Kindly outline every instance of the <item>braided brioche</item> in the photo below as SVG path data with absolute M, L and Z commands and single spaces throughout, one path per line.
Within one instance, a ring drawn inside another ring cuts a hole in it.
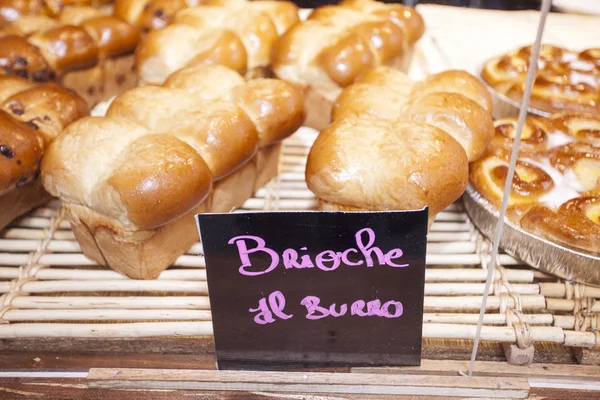
M 600 116 L 582 113 L 570 114 L 560 113 L 549 118 L 528 117 L 522 135 L 522 142 L 513 180 L 507 215 L 509 219 L 531 233 L 567 246 L 596 253 L 600 251 L 599 195 L 600 191 Z M 471 164 L 470 183 L 485 198 L 498 208 L 501 204 L 509 163 L 510 151 L 514 141 L 517 118 L 506 118 L 495 121 L 495 134 L 484 156 Z
M 272 49 L 278 37 L 298 21 L 298 8 L 291 2 L 262 0 L 258 1 L 221 0 L 204 2 L 208 5 L 182 9 L 172 16 L 172 25 L 149 33 L 140 44 L 137 54 L 136 63 L 142 81 L 153 84 L 161 84 L 171 72 L 183 67 L 204 64 L 221 64 L 249 77 L 264 76 L 268 74 Z M 140 10 L 141 3 L 151 6 L 156 1 L 132 1 L 128 9 Z M 129 21 L 136 22 L 132 11 L 124 17 Z
M 21 78 L 12 76 L 0 76 L 0 207 L 3 211 L 0 216 L 0 229 L 13 219 L 48 200 L 49 196 L 42 189 L 38 175 L 43 154 L 47 147 L 68 124 L 88 114 L 87 106 L 79 96 L 57 86 L 49 84 L 36 84 Z
M 437 213 L 459 198 L 466 188 L 468 180 L 468 162 L 481 156 L 494 133 L 490 114 L 491 100 L 484 86 L 474 77 L 462 71 L 447 71 L 414 85 L 403 73 L 388 67 L 377 67 L 365 72 L 355 83 L 344 90 L 333 106 L 332 124 L 320 133 L 308 156 L 306 171 L 307 185 L 319 199 L 319 208 L 326 210 L 396 210 L 419 209 L 428 205 L 431 224 Z
M 61 8 L 60 13 L 53 17 L 42 15 L 24 16 L 4 26 L 0 31 L 0 73 L 19 76 L 40 82 L 56 79 L 67 87 L 76 90 L 91 106 L 137 84 L 133 68 L 133 52 L 140 39 L 139 30 L 116 17 L 107 14 L 105 10 L 82 6 L 76 7 Z
M 345 87 L 349 86 L 366 70 L 375 66 L 386 65 L 406 71 L 410 61 L 412 49 L 416 41 L 423 35 L 424 27 L 423 20 L 414 9 L 396 4 L 386 4 L 370 0 L 346 0 L 337 5 L 317 8 L 306 21 L 296 25 L 279 40 L 273 52 L 273 70 L 278 77 L 298 85 L 306 90 L 307 125 L 319 130 L 328 125 L 332 103 Z
M 530 101 L 530 107 L 548 113 L 571 112 L 584 112 L 600 114 L 600 49 L 590 49 L 580 52 L 576 52 L 545 44 L 542 48 Z M 482 78 L 495 90 L 517 102 L 521 102 L 523 95 L 529 60 L 532 48 L 528 46 L 491 60 L 486 63 L 481 73 Z
M 62 13 L 64 9 L 73 6 L 88 6 L 98 8 L 109 6 L 112 0 L 22 0 L 0 0 L 0 28 L 24 17 L 31 16 L 41 16 L 56 17 Z
M 163 86 L 144 86 L 124 92 L 111 103 L 104 117 L 88 117 L 71 124 L 52 145 L 45 156 L 42 167 L 43 182 L 49 192 L 62 199 L 77 238 L 85 254 L 97 262 L 136 278 L 154 278 L 193 244 L 197 238 L 193 214 L 201 212 L 226 212 L 244 202 L 258 186 L 264 185 L 275 173 L 280 141 L 295 131 L 303 121 L 302 96 L 293 86 L 284 82 L 267 79 L 257 79 L 247 83 L 239 74 L 222 66 L 202 65 L 178 71 L 169 77 Z

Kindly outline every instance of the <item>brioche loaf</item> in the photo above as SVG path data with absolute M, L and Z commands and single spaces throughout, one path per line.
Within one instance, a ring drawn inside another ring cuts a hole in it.
M 163 86 L 144 86 L 127 91 L 114 99 L 104 117 L 89 117 L 71 124 L 52 145 L 45 156 L 42 167 L 42 179 L 47 190 L 62 200 L 76 237 L 86 255 L 97 262 L 134 278 L 154 278 L 198 239 L 193 214 L 204 212 L 226 212 L 243 203 L 257 187 L 275 175 L 280 141 L 295 131 L 303 121 L 303 100 L 300 92 L 290 84 L 270 79 L 257 79 L 247 83 L 238 73 L 221 66 L 201 65 L 180 70 L 169 76 Z
M 60 132 L 70 123 L 88 114 L 87 105 L 80 97 L 64 89 L 52 84 L 36 84 L 15 76 L 0 76 L 0 210 L 0 228 L 4 227 L 15 218 L 51 199 L 43 189 L 39 177 L 40 163 L 45 150 Z
M 43 82 L 55 79 L 65 86 L 74 90 L 84 98 L 90 106 L 109 98 L 137 84 L 133 63 L 133 52 L 140 39 L 139 29 L 109 14 L 105 10 L 84 6 L 73 6 L 60 9 L 57 15 L 26 15 L 9 23 L 0 29 L 0 74 L 16 75 L 38 82 Z
M 493 136 L 493 124 L 490 114 L 491 100 L 484 86 L 474 77 L 462 71 L 448 71 L 433 76 L 420 83 L 413 83 L 401 71 L 381 66 L 366 71 L 355 83 L 344 90 L 333 105 L 332 124 L 321 132 L 309 153 L 306 170 L 307 185 L 319 199 L 319 207 L 324 210 L 399 210 L 418 209 L 429 206 L 430 224 L 438 213 L 461 196 L 468 184 L 468 162 L 481 156 Z
M 149 32 L 139 46 L 136 62 L 140 77 L 143 82 L 153 84 L 161 84 L 169 74 L 182 67 L 203 64 L 222 64 L 250 78 L 268 76 L 272 49 L 278 37 L 298 21 L 298 9 L 293 3 L 285 1 L 268 1 L 214 0 L 202 2 L 201 6 L 187 8 L 186 3 L 180 2 L 181 9 L 164 20 L 171 22 L 170 26 Z M 143 26 L 147 29 L 156 28 L 157 23 L 145 24 L 145 9 L 151 10 L 158 1 L 137 1 L 117 2 L 116 11 L 130 22 Z
M 329 124 L 332 104 L 345 87 L 349 86 L 366 70 L 374 66 L 385 65 L 406 71 L 410 62 L 412 49 L 416 41 L 423 35 L 424 27 L 423 20 L 414 9 L 397 4 L 387 4 L 370 0 L 346 0 L 337 5 L 317 8 L 307 20 L 292 27 L 278 42 L 273 52 L 272 62 L 274 73 L 280 78 L 298 85 L 305 90 L 307 116 L 306 125 L 321 130 Z

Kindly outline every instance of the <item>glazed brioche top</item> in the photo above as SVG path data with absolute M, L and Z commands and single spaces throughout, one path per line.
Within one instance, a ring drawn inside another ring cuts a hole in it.
M 430 207 L 430 216 L 434 216 L 462 195 L 468 182 L 468 161 L 477 159 L 483 153 L 493 134 L 493 125 L 490 113 L 491 100 L 484 86 L 473 76 L 463 71 L 446 71 L 415 84 L 400 72 L 388 67 L 377 67 L 365 72 L 355 83 L 344 90 L 334 105 L 331 125 L 321 132 L 308 157 L 306 176 L 308 187 L 322 200 L 344 207 L 373 210 L 419 209 L 426 205 Z
M 589 49 L 577 52 L 550 45 L 543 45 L 541 51 L 530 103 L 531 107 L 548 113 L 569 112 L 587 112 L 600 114 L 600 49 Z M 488 61 L 483 68 L 481 75 L 484 80 L 497 91 L 518 102 L 522 100 L 531 51 L 531 47 L 527 46 L 497 58 Z
M 211 190 L 212 182 L 228 175 L 252 158 L 258 147 L 279 141 L 291 134 L 301 125 L 303 118 L 302 95 L 291 85 L 278 80 L 258 79 L 247 82 L 237 73 L 224 67 L 214 65 L 183 69 L 170 76 L 163 86 L 145 86 L 128 91 L 117 97 L 109 107 L 106 116 L 85 118 L 70 125 L 51 146 L 43 162 L 42 177 L 45 188 L 52 194 L 67 202 L 91 208 L 125 230 L 143 230 L 156 228 L 184 214 L 204 200 Z
M 67 125 L 89 113 L 86 103 L 78 96 L 65 89 L 52 84 L 35 84 L 21 78 L 12 76 L 0 76 L 0 196 L 11 190 L 25 186 L 38 176 L 41 160 L 46 148 Z
M 94 66 L 102 59 L 132 53 L 141 38 L 139 30 L 116 17 L 107 14 L 102 10 L 84 6 L 71 6 L 63 9 L 61 13 L 53 17 L 42 15 L 24 16 L 5 25 L 0 31 L 0 73 L 16 75 L 36 81 L 45 81 L 69 71 Z
M 371 67 L 393 63 L 406 51 L 407 46 L 415 42 L 424 34 L 424 24 L 422 18 L 414 9 L 398 4 L 387 4 L 370 0 L 346 0 L 337 5 L 317 8 L 306 21 L 296 25 L 280 39 L 273 53 L 273 69 L 278 76 L 286 80 L 302 84 L 331 82 L 340 87 L 348 86 L 365 70 Z
M 58 17 L 68 6 L 90 6 L 96 8 L 101 8 L 110 4 L 113 0 L 0 0 L 0 28 L 4 27 L 8 24 L 26 16 L 39 16 Z
M 140 28 L 145 32 L 162 28 L 172 23 L 179 11 L 187 8 L 201 6 L 214 6 L 234 9 L 259 10 L 267 13 L 274 23 L 277 31 L 281 34 L 298 21 L 298 9 L 294 2 L 274 0 L 115 0 L 115 15 Z
M 136 63 L 141 79 L 146 82 L 160 85 L 169 74 L 182 67 L 203 64 L 221 64 L 242 73 L 255 68 L 267 67 L 270 63 L 272 49 L 278 37 L 298 21 L 298 9 L 293 3 L 285 1 L 269 1 L 213 0 L 200 6 L 180 9 L 170 20 L 174 22 L 165 28 L 150 32 L 142 41 L 136 53 Z M 133 2 L 122 2 L 129 4 L 131 9 L 141 9 L 156 2 Z M 136 20 L 127 13 L 126 19 L 131 22 Z

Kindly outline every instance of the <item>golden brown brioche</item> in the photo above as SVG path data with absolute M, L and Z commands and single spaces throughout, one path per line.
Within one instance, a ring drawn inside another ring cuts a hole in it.
M 552 176 L 537 164 L 522 157 L 517 163 L 512 184 L 512 191 L 509 199 L 508 208 L 509 216 L 514 217 L 521 215 L 538 202 L 541 197 L 550 193 L 556 187 Z M 503 191 L 508 171 L 510 152 L 498 149 L 490 149 L 482 158 L 472 163 L 470 167 L 470 181 L 476 190 L 497 207 L 502 203 Z
M 421 82 L 415 84 L 403 73 L 389 67 L 380 66 L 366 71 L 357 81 L 342 92 L 333 105 L 332 117 L 334 121 L 351 117 L 370 117 L 392 121 L 405 120 L 436 126 L 454 137 L 464 148 L 470 161 L 477 159 L 483 154 L 494 133 L 494 128 L 490 112 L 484 107 L 491 107 L 484 95 L 485 89 L 482 83 L 476 78 L 463 71 L 453 71 L 449 74 L 445 72 L 433 75 Z M 481 103 L 475 102 L 472 98 L 478 99 Z M 456 84 L 452 84 L 454 76 Z
M 440 92 L 457 93 L 466 97 L 480 105 L 486 112 L 491 113 L 493 106 L 491 95 L 479 79 L 467 72 L 462 70 L 450 70 L 431 75 L 425 79 L 417 83 L 411 94 L 414 97 L 421 97 L 431 93 Z
M 85 254 L 96 261 L 135 278 L 154 278 L 196 241 L 193 213 L 216 211 L 226 212 L 242 203 L 253 191 L 260 175 L 257 151 L 271 152 L 275 142 L 293 133 L 300 126 L 302 111 L 295 106 L 302 103 L 301 94 L 288 83 L 262 79 L 246 83 L 238 73 L 219 65 L 203 65 L 176 72 L 164 86 L 144 86 L 127 91 L 113 100 L 104 117 L 89 117 L 71 124 L 53 144 L 43 159 L 42 179 L 48 191 L 62 200 L 76 236 Z M 265 108 L 263 112 L 255 112 L 256 106 Z
M 76 6 L 100 8 L 113 0 L 0 0 L 0 28 L 18 20 L 30 16 L 39 16 L 58 17 L 67 7 Z
M 413 102 L 407 109 L 407 117 L 413 121 L 435 126 L 451 134 L 464 148 L 470 161 L 478 159 L 484 152 L 494 133 L 493 123 L 490 114 L 475 102 L 458 93 L 434 92 L 426 95 Z
M 88 114 L 87 106 L 79 96 L 57 86 L 46 84 L 34 84 L 24 79 L 13 76 L 0 76 L 0 207 L 3 209 L 0 228 L 24 213 L 48 200 L 49 196 L 41 190 L 38 179 L 42 157 L 47 147 L 68 124 Z
M 549 113 L 568 112 L 584 112 L 600 114 L 600 51 L 596 49 L 589 49 L 579 53 L 551 45 L 543 45 L 531 95 L 530 106 L 535 109 Z M 518 102 L 522 99 L 524 91 L 524 83 L 526 78 L 531 48 L 527 46 L 488 61 L 483 68 L 481 76 L 494 90 Z
M 600 197 L 588 196 L 573 199 L 566 202 L 556 211 L 542 206 L 537 206 L 531 209 L 521 220 L 522 227 L 533 234 L 567 246 L 582 249 L 594 253 L 600 253 Z
M 508 218 L 533 234 L 569 247 L 594 252 L 600 251 L 600 233 L 598 196 L 600 192 L 600 128 L 599 117 L 591 114 L 561 113 L 548 118 L 528 116 L 525 123 L 508 205 Z M 510 152 L 513 146 L 517 122 L 517 118 L 506 118 L 495 121 L 495 134 L 484 156 L 470 165 L 470 181 L 472 186 L 486 199 L 496 207 L 500 206 L 509 165 Z
M 316 9 L 307 20 L 292 27 L 278 42 L 273 52 L 273 70 L 278 77 L 298 85 L 306 91 L 307 125 L 317 129 L 323 129 L 329 122 L 332 104 L 344 88 L 355 82 L 364 71 L 370 68 L 384 65 L 407 71 L 411 56 L 412 46 L 422 36 L 424 27 L 420 18 L 414 10 L 403 6 L 381 3 L 369 0 L 343 2 L 335 6 L 325 6 Z
M 596 115 L 587 113 L 561 113 L 552 116 L 551 120 L 555 128 L 565 133 L 580 142 L 587 143 L 600 148 L 600 115 Z
M 530 117 L 526 119 L 521 136 L 521 142 L 519 150 L 522 154 L 534 152 L 543 152 L 549 150 L 550 140 L 549 136 L 556 128 L 551 121 L 543 118 Z M 514 118 L 499 119 L 494 122 L 495 132 L 491 144 L 492 147 L 503 149 L 508 152 L 512 151 L 517 128 L 517 120 Z
M 408 210 L 429 207 L 430 222 L 434 220 L 435 215 L 461 196 L 468 182 L 468 164 L 466 154 L 458 142 L 445 132 L 433 126 L 409 122 L 395 122 L 366 117 L 338 120 L 321 132 L 309 153 L 306 170 L 306 179 L 309 189 L 315 193 L 321 202 L 321 207 L 331 210 Z
M 282 1 L 224 1 L 204 2 L 201 6 L 188 8 L 183 5 L 179 11 L 171 17 L 174 23 L 163 29 L 151 32 L 141 43 L 137 52 L 137 65 L 142 80 L 147 83 L 162 84 L 168 75 L 178 69 L 199 64 L 222 64 L 243 74 L 256 75 L 258 70 L 269 68 L 272 49 L 278 37 L 298 21 L 297 8 L 293 3 Z M 130 7 L 123 6 L 122 14 L 127 14 L 126 19 L 134 24 L 138 2 L 129 2 Z M 144 7 L 150 7 L 155 1 L 145 1 Z M 121 7 L 118 3 L 117 10 Z
M 91 105 L 107 97 L 111 97 L 137 82 L 132 77 L 133 58 L 132 54 L 140 39 L 140 30 L 109 14 L 104 10 L 86 6 L 69 6 L 64 8 L 56 3 L 58 14 L 29 16 L 25 16 L 6 25 L 0 32 L 0 73 L 20 76 L 36 81 L 48 81 L 56 78 L 60 83 L 75 90 Z

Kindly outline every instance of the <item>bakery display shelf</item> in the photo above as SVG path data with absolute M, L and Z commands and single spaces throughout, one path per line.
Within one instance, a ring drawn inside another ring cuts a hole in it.
M 213 335 L 204 260 L 199 242 L 155 280 L 133 280 L 94 263 L 82 255 L 57 200 L 53 201 L 14 222 L 0 233 L 0 339 L 55 338 L 93 339 L 154 338 Z M 485 315 L 482 339 L 490 343 L 515 344 L 522 349 L 538 346 L 564 350 L 568 348 L 590 349 L 600 344 L 597 335 L 600 289 L 559 280 L 528 267 L 507 254 L 501 254 Z M 460 343 L 474 338 L 484 288 L 491 245 L 477 231 L 466 215 L 462 204 L 456 203 L 439 214 L 428 236 L 424 326 L 425 351 L 438 340 Z M 304 165 L 310 146 L 316 135 L 315 131 L 303 128 L 284 142 L 279 175 L 235 212 L 314 209 L 317 202 L 304 183 Z

